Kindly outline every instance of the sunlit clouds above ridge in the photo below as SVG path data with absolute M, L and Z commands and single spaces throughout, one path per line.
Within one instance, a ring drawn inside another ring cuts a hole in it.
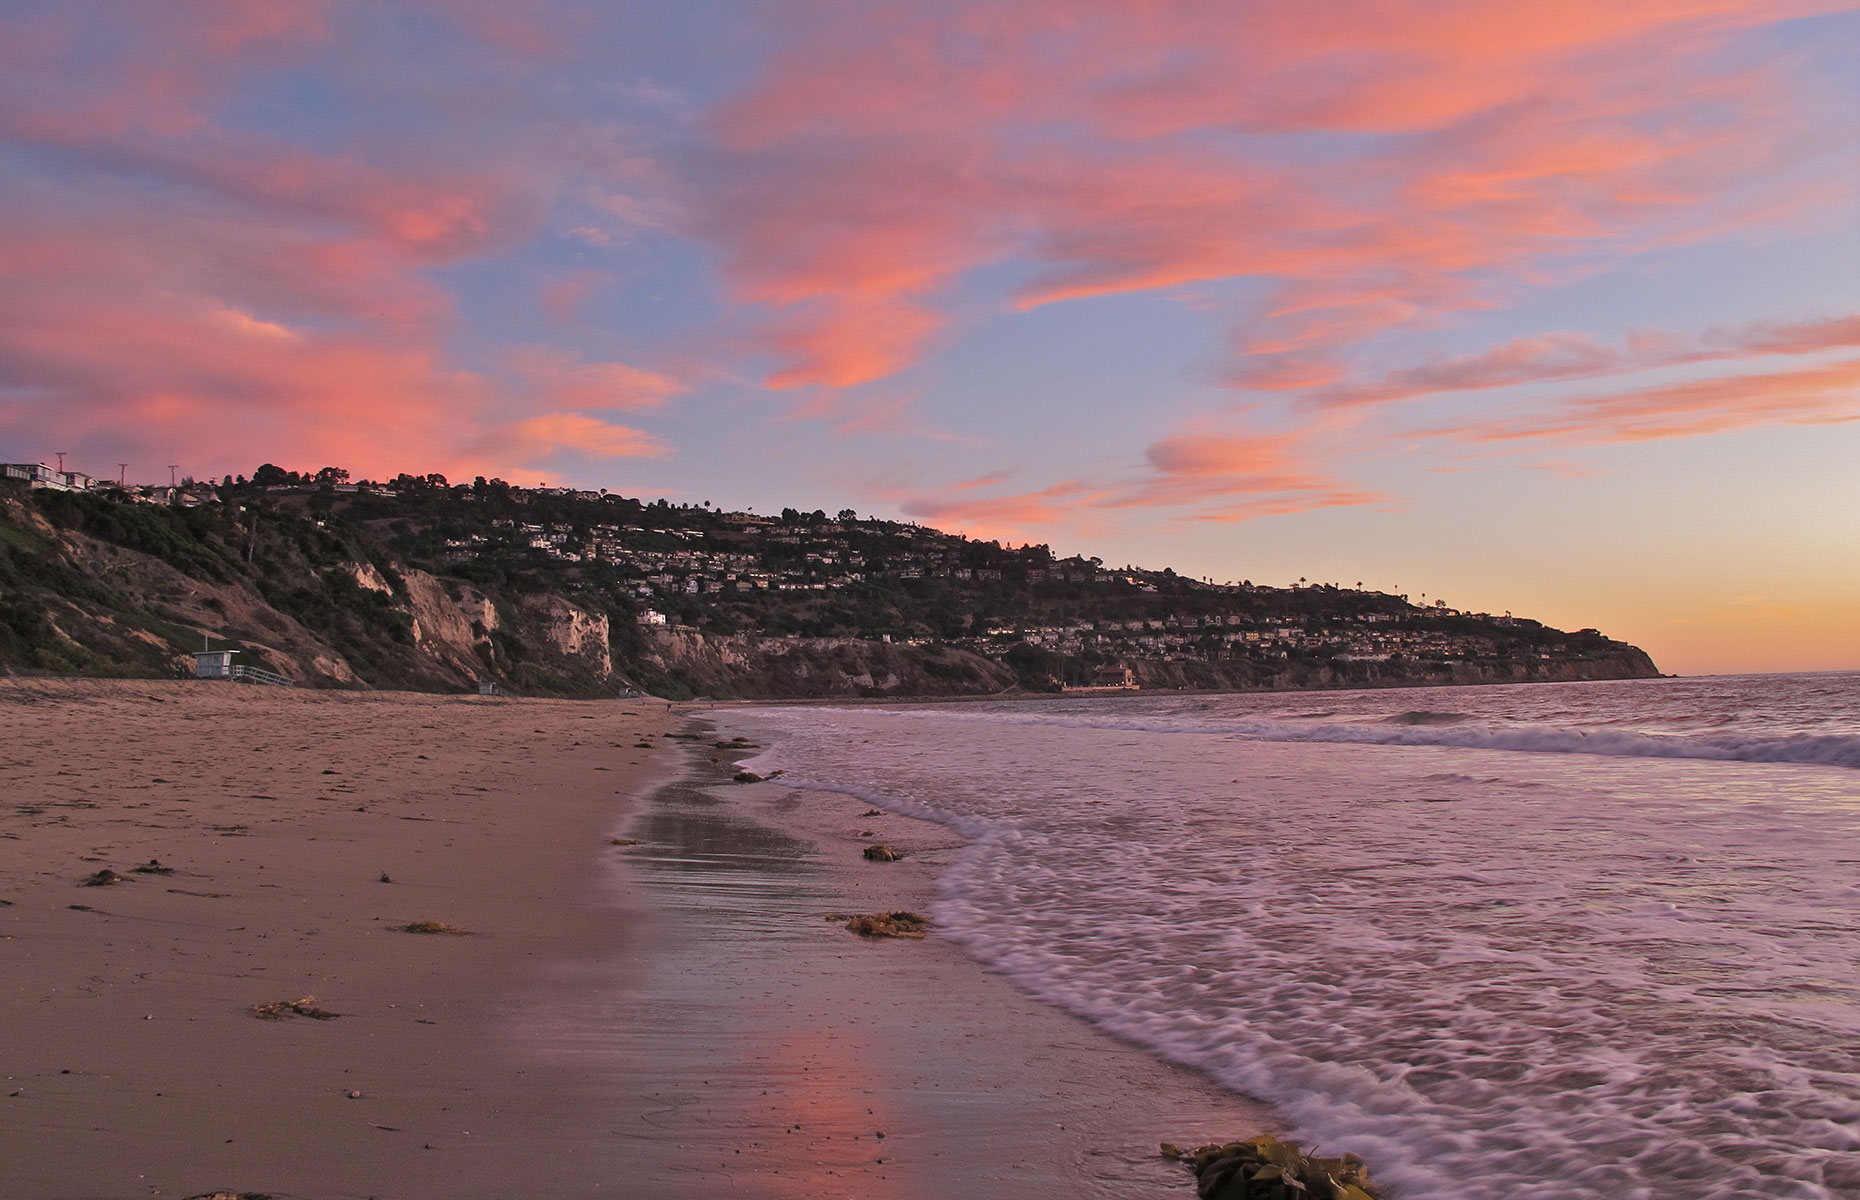
M 1579 536 L 1544 514 L 1580 511 L 1604 490 L 1661 509 L 1678 479 L 1791 477 L 1698 536 L 1713 552 L 1793 522 L 1860 561 L 1852 478 L 1803 476 L 1793 437 L 1860 450 L 1860 135 L 1855 6 L 1806 0 L 1399 0 L 1341 4 L 885 0 L 647 6 L 576 0 L 178 0 L 138 7 L 83 1 L 0 6 L 0 433 L 6 457 L 167 464 L 216 478 L 260 463 L 497 475 L 740 506 L 846 508 L 1226 577 L 1415 575 L 1423 559 L 1471 604 L 1530 607 L 1530 541 Z M 1784 607 L 1860 605 L 1857 569 L 1797 582 Z M 1517 534 L 1475 560 L 1454 510 L 1514 511 Z M 1592 594 L 1588 625 L 1652 612 Z M 1753 551 L 1744 593 L 1779 585 L 1771 561 Z M 1592 530 L 1595 562 L 1630 553 Z

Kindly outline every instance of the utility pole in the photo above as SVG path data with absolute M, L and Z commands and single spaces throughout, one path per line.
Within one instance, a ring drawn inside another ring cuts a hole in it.
M 126 486 L 126 471 L 127 463 L 119 463 L 119 486 Z
M 61 474 L 65 472 L 65 458 L 69 452 L 61 451 L 54 451 L 55 454 L 59 461 L 59 465 L 58 469 Z
M 171 474 L 171 489 L 176 485 L 176 472 L 179 464 L 168 464 Z

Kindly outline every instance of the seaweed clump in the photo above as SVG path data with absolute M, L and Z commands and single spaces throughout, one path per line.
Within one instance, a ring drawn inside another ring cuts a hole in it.
M 1247 1140 L 1200 1147 L 1187 1153 L 1167 1142 L 1162 1145 L 1162 1154 L 1186 1163 L 1195 1175 L 1199 1200 L 1378 1200 L 1378 1194 L 1371 1186 L 1367 1168 L 1358 1156 L 1324 1157 L 1304 1154 L 1297 1143 L 1262 1135 Z
M 341 1015 L 318 1007 L 314 996 L 305 996 L 295 1000 L 277 1000 L 256 1005 L 251 1010 L 252 1016 L 268 1020 L 281 1020 L 290 1015 L 302 1016 L 317 1020 L 330 1020 Z
M 424 920 L 394 927 L 398 931 L 415 934 L 466 936 L 470 931 L 438 921 Z
M 852 932 L 868 937 L 923 938 L 930 923 L 928 918 L 908 911 L 896 911 L 886 913 L 857 915 L 848 920 L 845 927 Z

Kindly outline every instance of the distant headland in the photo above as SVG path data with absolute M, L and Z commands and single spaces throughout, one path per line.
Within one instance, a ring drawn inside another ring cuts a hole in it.
M 1412 604 L 1407 597 L 1326 582 L 1278 587 L 1203 579 L 953 535 L 919 525 L 819 511 L 761 515 L 563 488 L 522 488 L 491 478 L 458 485 L 434 474 L 355 482 L 339 467 L 301 474 L 266 463 L 247 477 L 140 487 L 32 464 L 0 465 L 0 672 L 150 677 L 194 674 L 199 650 L 233 651 L 239 665 L 308 686 L 598 696 L 626 689 L 678 699 L 945 696 L 1180 689 L 1283 689 L 1640 678 L 1659 674 L 1646 652 L 1590 629 L 1567 633 L 1525 618 Z

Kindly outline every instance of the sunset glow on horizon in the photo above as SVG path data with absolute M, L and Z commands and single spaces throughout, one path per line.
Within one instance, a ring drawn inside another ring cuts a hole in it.
M 0 16 L 0 460 L 51 460 L 142 480 L 248 474 L 260 463 L 571 485 L 732 509 L 840 508 L 1216 579 L 1340 581 L 1602 631 L 1645 647 L 1664 671 L 1860 669 L 1860 46 L 1860 6 L 1813 0 L 1405 0 L 1060 3 L 1055 0 L 804 0 L 659 6 L 578 0 L 162 0 L 144 5 L 17 0 Z

